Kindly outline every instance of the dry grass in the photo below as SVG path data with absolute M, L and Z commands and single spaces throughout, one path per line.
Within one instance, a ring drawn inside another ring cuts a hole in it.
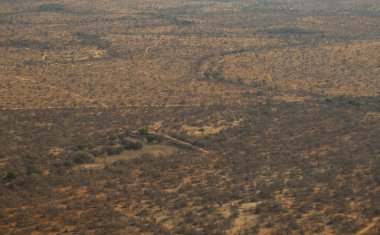
M 379 143 L 380 47 L 379 2 L 375 0 L 232 1 L 138 0 L 60 1 L 62 5 L 46 5 L 57 1 L 0 1 L 0 212 L 0 230 L 6 234 L 24 233 L 185 234 L 375 234 L 378 230 L 378 175 Z M 144 143 L 141 150 L 123 150 L 123 137 L 133 138 Z M 127 132 L 148 127 L 149 133 L 163 137 L 163 143 L 148 143 L 148 135 Z

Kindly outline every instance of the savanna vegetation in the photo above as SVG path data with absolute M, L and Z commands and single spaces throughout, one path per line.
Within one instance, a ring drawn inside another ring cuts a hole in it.
M 143 1 L 129 0 L 103 1 L 5 1 L 0 1 L 0 234 L 282 234 L 378 234 L 380 230 L 380 36 L 380 3 L 376 0 L 263 0 L 199 1 L 172 0 Z

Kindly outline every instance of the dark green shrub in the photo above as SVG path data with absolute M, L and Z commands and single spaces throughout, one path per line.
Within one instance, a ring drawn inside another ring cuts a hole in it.
M 73 167 L 74 165 L 75 164 L 71 161 L 65 161 L 64 163 L 63 161 L 63 166 L 68 167 Z
M 107 147 L 106 150 L 107 154 L 110 155 L 118 154 L 122 152 L 122 147 L 118 147 L 110 146 L 111 147 Z
M 172 22 L 178 26 L 191 26 L 195 23 L 194 22 L 187 20 L 183 19 L 179 19 L 176 18 L 172 19 Z
M 124 149 L 131 150 L 138 150 L 143 148 L 143 143 L 140 141 L 126 141 L 124 144 Z
M 350 100 L 349 99 L 348 104 L 356 107 L 360 107 L 361 105 L 361 103 L 355 100 Z
M 82 144 L 78 144 L 76 147 L 77 150 L 91 149 L 95 147 L 94 144 L 90 143 L 80 143 Z
M 164 140 L 164 136 L 157 134 L 147 134 L 146 138 L 148 143 L 160 143 Z
M 67 9 L 64 5 L 57 3 L 45 3 L 47 4 L 43 4 L 38 7 L 38 11 L 43 12 L 62 12 L 67 10 Z
M 139 135 L 144 136 L 148 134 L 148 129 L 146 128 L 140 128 L 138 131 Z
M 13 171 L 9 171 L 11 172 L 7 172 L 6 177 L 5 175 L 4 179 L 9 180 L 11 180 L 17 178 L 19 174 L 17 173 L 19 172 Z
M 110 135 L 109 138 L 111 140 L 116 140 L 117 139 L 117 135 Z
M 105 149 L 101 149 L 97 148 L 98 149 L 91 149 L 90 152 L 94 157 L 97 157 L 103 155 L 105 153 L 104 150 Z
M 212 140 L 212 136 L 208 135 L 207 135 L 203 137 L 205 140 L 210 141 Z
M 94 156 L 91 154 L 87 152 L 78 152 L 75 156 L 73 160 L 76 164 L 80 164 L 91 163 L 94 161 Z

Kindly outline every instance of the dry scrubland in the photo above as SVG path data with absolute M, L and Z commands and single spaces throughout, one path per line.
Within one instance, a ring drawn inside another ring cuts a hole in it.
M 379 234 L 380 226 L 380 4 L 377 0 L 252 0 L 194 1 L 176 0 L 164 1 L 108 0 L 90 1 L 21 1 L 2 0 L 0 7 L 0 234 L 61 233 L 118 234 Z

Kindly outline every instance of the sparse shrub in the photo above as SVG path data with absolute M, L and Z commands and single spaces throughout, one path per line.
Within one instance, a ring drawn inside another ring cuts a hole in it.
M 208 80 L 220 82 L 224 81 L 225 79 L 222 73 L 218 71 L 211 69 L 212 68 L 208 68 L 204 71 L 203 75 L 206 80 Z
M 22 159 L 23 160 L 25 164 L 34 164 L 40 157 L 39 155 L 35 154 L 27 154 L 23 156 Z
M 262 203 L 258 205 L 257 204 L 256 211 L 255 211 L 258 215 L 259 213 L 272 212 L 281 212 L 283 209 L 281 204 L 277 202 L 273 201 L 267 201 Z
M 140 128 L 138 131 L 138 132 L 140 136 L 144 136 L 148 134 L 148 129 L 146 128 Z
M 339 224 L 338 224 L 337 228 L 341 234 L 349 234 L 357 232 L 361 226 L 361 225 L 356 222 L 357 221 L 350 220 L 346 220 Z
M 128 128 L 126 128 L 124 132 L 126 136 L 127 135 L 128 136 L 132 134 L 132 130 Z
M 345 220 L 345 217 L 341 215 L 338 215 L 333 217 L 328 221 L 328 225 L 335 225 L 340 223 Z
M 34 164 L 29 164 L 31 165 L 27 165 L 27 173 L 28 175 L 30 174 L 34 174 L 32 173 L 38 174 L 42 172 L 42 171 L 38 165 Z

